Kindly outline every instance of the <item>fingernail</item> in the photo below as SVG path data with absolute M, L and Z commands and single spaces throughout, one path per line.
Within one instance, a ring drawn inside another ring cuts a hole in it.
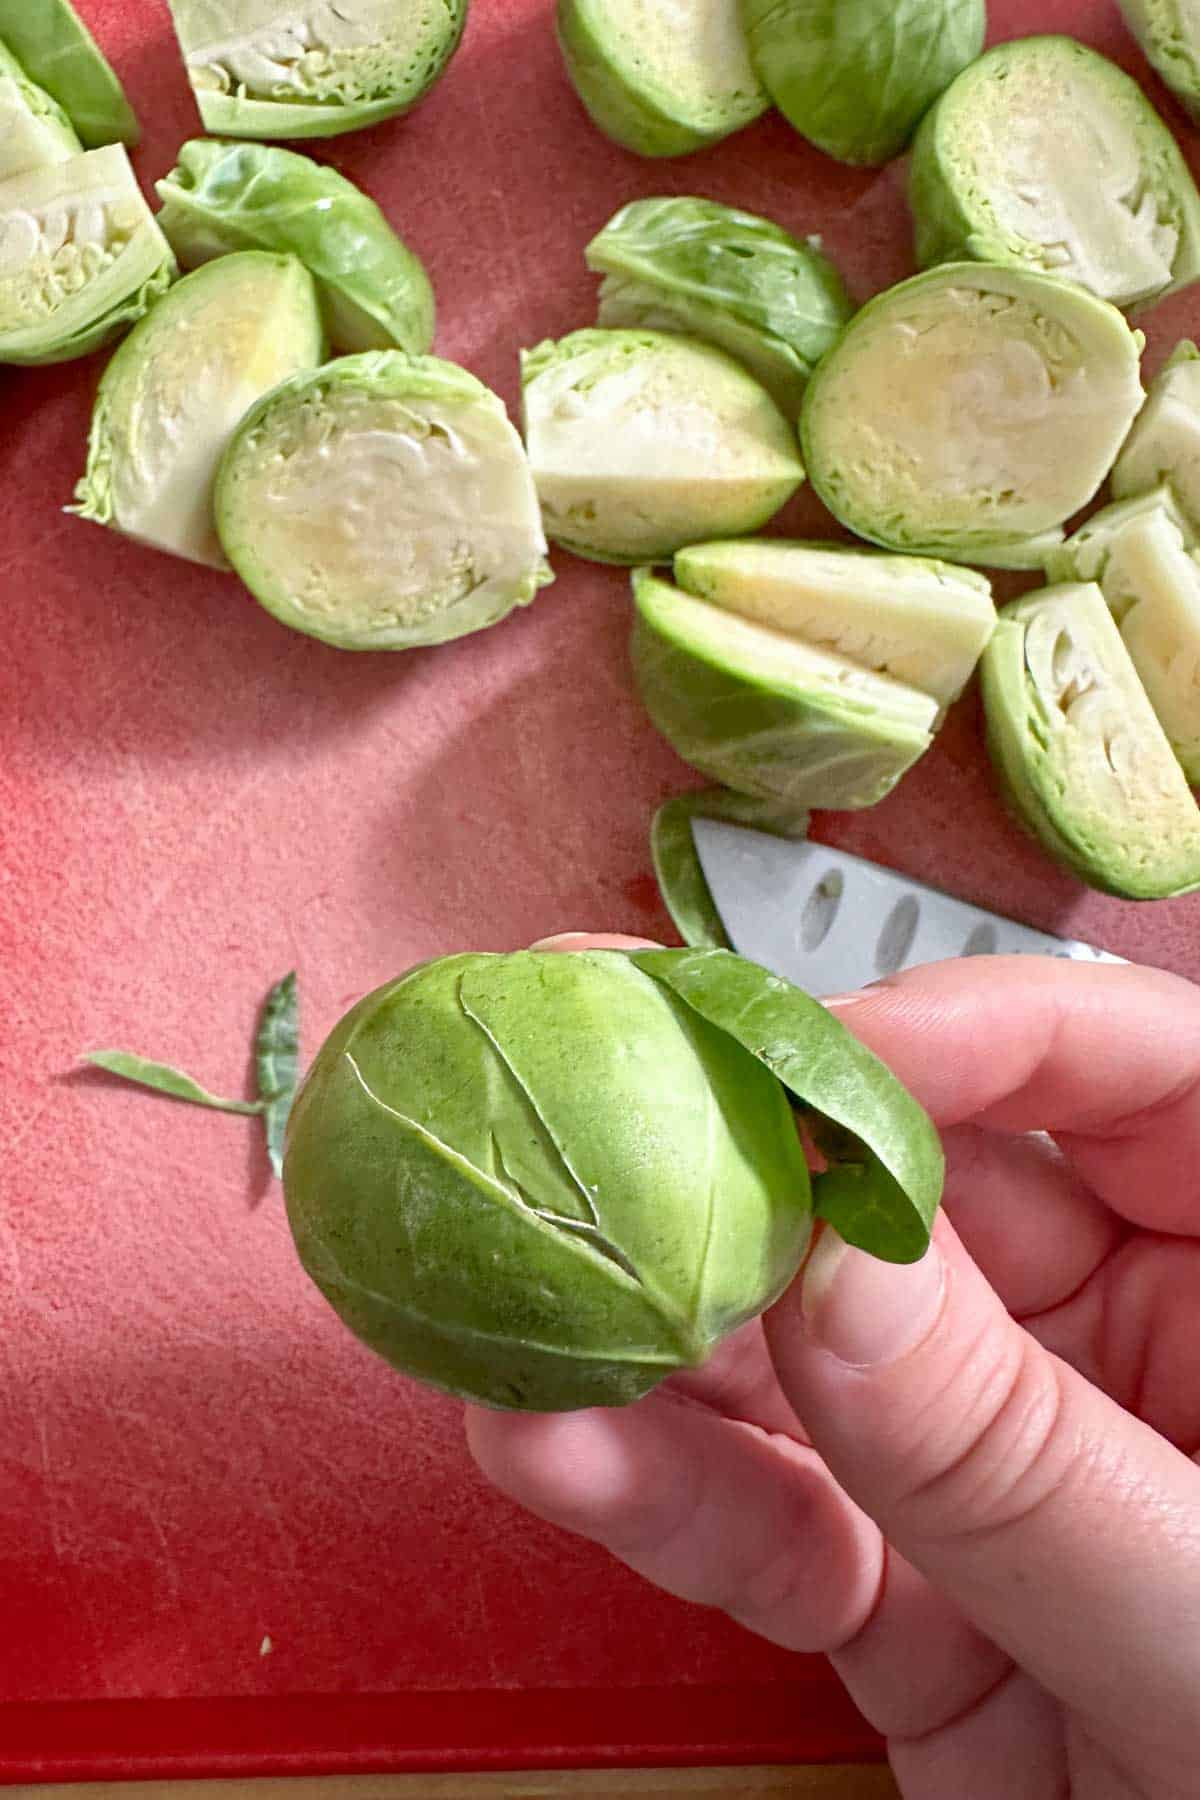
M 884 1262 L 844 1243 L 832 1229 L 825 1228 L 805 1268 L 800 1293 L 801 1312 L 810 1336 L 839 1361 L 854 1367 L 874 1367 L 894 1362 L 921 1343 L 929 1334 L 941 1313 L 945 1284 L 943 1259 L 933 1244 L 919 1262 L 904 1265 Z
M 529 949 L 534 951 L 554 949 L 563 945 L 581 940 L 589 936 L 587 932 L 577 931 L 571 931 L 556 934 L 542 938 L 530 944 Z

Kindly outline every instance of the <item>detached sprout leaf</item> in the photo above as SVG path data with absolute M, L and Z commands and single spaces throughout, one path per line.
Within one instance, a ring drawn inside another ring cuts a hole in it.
M 233 1114 L 256 1116 L 265 1111 L 263 1101 L 249 1102 L 214 1095 L 187 1073 L 166 1064 L 150 1060 L 133 1053 L 120 1050 L 101 1050 L 87 1053 L 85 1061 L 111 1074 L 174 1099 L 207 1108 Z
M 944 1157 L 938 1133 L 922 1108 L 879 1059 L 857 1041 L 824 1006 L 777 976 L 725 950 L 634 952 L 630 960 L 669 989 L 710 1024 L 731 1037 L 778 1078 L 804 1109 L 837 1128 L 836 1134 L 815 1132 L 828 1154 L 845 1156 L 813 1179 L 814 1207 L 848 1242 L 882 1259 L 899 1262 L 917 1261 L 927 1246 L 944 1181 Z
M 69 0 L 0 0 L 0 38 L 33 81 L 46 90 L 66 113 L 84 146 L 92 149 L 119 142 L 134 148 L 141 138 L 138 121 L 115 74 Z
M 270 990 L 264 1005 L 256 1039 L 256 1068 L 259 1096 L 258 1105 L 263 1117 L 268 1154 L 275 1177 L 282 1178 L 284 1138 L 299 1078 L 299 1020 L 297 978 L 293 970 Z
M 794 839 L 807 836 L 808 812 L 795 812 L 718 787 L 682 794 L 664 802 L 653 818 L 650 840 L 652 859 L 662 899 L 685 943 L 694 948 L 732 948 L 697 854 L 691 827 L 693 818 L 728 820 Z

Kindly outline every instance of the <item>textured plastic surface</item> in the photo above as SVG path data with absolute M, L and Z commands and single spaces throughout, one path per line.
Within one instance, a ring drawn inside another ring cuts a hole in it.
M 117 1774 L 851 1757 L 878 1747 L 820 1661 L 775 1651 L 714 1614 L 689 1610 L 487 1492 L 464 1456 L 457 1408 L 398 1379 L 347 1336 L 298 1270 L 253 1122 L 196 1112 L 71 1072 L 78 1050 L 122 1041 L 223 1086 L 247 1078 L 254 1011 L 271 980 L 298 967 L 308 1054 L 352 998 L 417 959 L 457 948 L 505 948 L 557 929 L 588 926 L 666 936 L 646 843 L 654 806 L 690 780 L 641 715 L 628 670 L 626 576 L 558 557 L 559 584 L 496 630 L 431 652 L 352 657 L 286 632 L 233 579 L 175 562 L 61 514 L 82 464 L 97 364 L 1 374 L 0 567 L 4 588 L 0 732 L 0 1773 L 11 1779 Z M 824 160 L 773 117 L 699 158 L 647 166 L 590 128 L 561 71 L 547 0 L 475 0 L 464 46 L 442 84 L 410 117 L 319 151 L 370 189 L 428 265 L 442 305 L 438 348 L 516 401 L 516 349 L 590 320 L 596 293 L 581 250 L 621 202 L 641 193 L 702 191 L 820 234 L 860 297 L 911 269 L 899 170 L 856 172 Z M 1200 974 L 1200 900 L 1137 908 L 1085 894 L 1006 821 L 994 797 L 970 700 L 926 759 L 878 810 L 815 822 L 819 836 L 1001 911 L 1154 963 Z M 136 164 L 148 188 L 198 126 L 162 0 L 81 0 L 147 126 Z M 992 1 L 994 31 L 1072 29 L 1146 74 L 1109 5 Z M 1187 293 L 1149 317 L 1153 360 L 1200 319 Z M 806 497 L 778 522 L 796 536 L 829 528 Z M 1199 140 L 1166 100 L 1189 150 Z

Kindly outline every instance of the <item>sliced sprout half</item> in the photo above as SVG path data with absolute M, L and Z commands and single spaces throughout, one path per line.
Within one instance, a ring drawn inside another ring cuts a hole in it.
M 1012 807 L 1053 856 L 1093 887 L 1134 900 L 1163 898 L 1200 888 L 1200 813 L 1169 742 L 1153 710 L 1099 586 L 1089 583 L 1058 585 L 1029 596 L 1004 609 L 981 666 L 989 746 Z
M 296 259 L 243 251 L 181 279 L 122 343 L 101 379 L 92 426 L 87 471 L 78 488 L 76 511 L 84 518 L 111 527 L 143 543 L 210 566 L 227 568 L 213 518 L 213 489 L 219 462 L 233 433 L 254 402 L 296 371 L 315 368 L 323 358 L 323 335 L 316 292 L 311 277 Z
M 64 361 L 88 354 L 143 316 L 178 273 L 174 257 L 145 202 L 124 149 L 115 144 L 15 176 L 0 184 L 0 362 L 31 364 Z
M 934 560 L 899 556 L 829 543 L 760 539 L 699 544 L 679 552 L 674 559 L 675 580 L 685 591 L 753 621 L 832 652 L 929 695 L 942 709 L 957 699 L 968 682 L 996 623 L 989 581 L 983 575 Z
M 882 293 L 859 312 L 814 374 L 806 393 L 801 425 L 805 462 L 817 494 L 848 529 L 887 548 L 998 567 L 1037 568 L 1062 535 L 1060 526 L 1096 494 L 1143 399 L 1138 367 L 1142 341 L 1115 308 L 1071 283 L 1022 270 L 961 263 L 941 266 Z
M 225 553 L 252 592 L 283 624 L 348 650 L 395 650 L 440 643 L 491 625 L 533 598 L 550 577 L 534 487 L 519 439 L 498 397 L 465 370 L 439 359 L 384 351 L 346 357 L 282 384 L 250 410 L 226 453 L 218 479 L 215 516 Z
M 423 355 L 433 346 L 435 315 L 433 291 L 422 263 L 402 241 L 376 203 L 333 168 L 281 147 L 254 143 L 222 143 L 200 139 L 182 145 L 176 169 L 155 185 L 163 204 L 158 221 L 183 265 L 190 268 L 233 251 L 256 249 L 297 256 L 316 278 L 330 342 L 345 351 L 396 348 Z
M 1166 489 L 1119 503 L 1097 514 L 1048 563 L 1048 574 L 1059 580 L 1091 580 L 1099 584 L 1151 703 L 1191 785 L 1200 785 L 1200 560 L 1192 547 L 1194 541 Z
M 623 207 L 585 249 L 589 266 L 605 276 L 600 292 L 599 322 L 602 327 L 679 331 L 712 342 L 745 364 L 790 417 L 797 417 L 806 382 L 855 309 L 836 268 L 813 243 L 795 237 L 771 221 L 703 198 L 668 197 L 638 200 Z
M 1120 498 L 1142 494 L 1166 482 L 1194 532 L 1200 533 L 1200 354 L 1193 342 L 1182 341 L 1150 385 L 1146 402 L 1134 422 L 1111 473 L 1112 493 Z
M 929 697 L 826 650 L 811 646 L 686 594 L 644 569 L 632 577 L 636 610 L 633 655 L 638 686 L 654 724 L 686 761 L 732 790 L 776 802 L 797 813 L 810 807 L 859 808 L 877 803 L 929 746 L 938 708 Z
M 557 0 L 557 34 L 568 75 L 592 121 L 613 141 L 645 157 L 666 157 L 686 154 L 715 143 L 751 123 L 769 108 L 769 100 L 752 68 L 740 21 L 737 0 L 689 0 L 682 11 L 677 0 Z
M 1067 277 L 1121 307 L 1164 296 L 1200 277 L 1200 196 L 1178 144 L 1135 81 L 1097 52 L 1066 37 L 1045 36 L 999 44 L 962 73 L 927 116 L 914 146 L 908 191 L 916 225 L 917 259 L 924 266 L 965 257 Z
M 69 0 L 0 0 L 0 38 L 31 80 L 47 91 L 67 114 L 84 147 L 95 148 L 119 142 L 134 148 L 141 138 L 138 121 L 118 79 L 89 30 Z
M 1200 11 L 1195 0 L 1117 0 L 1117 4 L 1151 64 L 1194 119 L 1200 119 Z
M 66 113 L 46 91 L 30 80 L 18 62 L 0 41 L 0 182 L 33 169 L 65 161 L 81 152 L 83 147 Z
M 522 355 L 523 397 L 527 444 L 548 535 L 568 549 L 596 560 L 631 563 L 666 558 L 699 536 L 740 534 L 760 528 L 787 502 L 804 477 L 796 433 L 765 390 L 735 360 L 711 346 L 677 334 L 582 329 L 559 341 L 549 341 Z
M 985 0 L 741 0 L 753 62 L 774 103 L 799 133 L 830 155 L 850 164 L 878 166 L 904 150 L 926 109 L 983 47 L 986 25 Z
M 459 44 L 466 18 L 466 0 L 298 0 L 168 0 L 187 71 L 206 131 L 225 137 L 302 139 L 338 135 L 402 113 L 417 103 L 440 76 Z

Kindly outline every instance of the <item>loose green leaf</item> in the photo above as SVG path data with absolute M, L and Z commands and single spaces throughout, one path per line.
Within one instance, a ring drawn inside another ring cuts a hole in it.
M 685 943 L 694 948 L 732 948 L 697 854 L 691 827 L 693 818 L 721 819 L 744 824 L 788 838 L 806 837 L 809 814 L 790 812 L 717 786 L 680 795 L 666 801 L 654 816 L 650 839 L 653 864 L 663 901 Z
M 173 1099 L 232 1114 L 256 1116 L 266 1111 L 264 1101 L 249 1102 L 218 1096 L 210 1092 L 189 1075 L 169 1065 L 149 1060 L 136 1054 L 120 1050 L 101 1050 L 85 1054 L 85 1060 L 96 1067 L 130 1082 L 146 1087 Z
M 784 980 L 723 949 L 635 952 L 632 961 L 769 1068 L 804 1108 L 848 1134 L 851 1142 L 839 1144 L 818 1126 L 815 1136 L 830 1156 L 845 1156 L 813 1179 L 814 1208 L 847 1242 L 885 1260 L 904 1263 L 918 1260 L 927 1247 L 944 1182 L 944 1158 L 938 1134 L 924 1110 L 876 1056 L 857 1041 L 825 1007 Z
M 260 1108 L 262 1112 L 268 1154 L 275 1176 L 282 1178 L 284 1137 L 299 1077 L 299 1015 L 296 973 L 292 971 L 273 986 L 265 1001 L 256 1038 L 256 1066 Z

